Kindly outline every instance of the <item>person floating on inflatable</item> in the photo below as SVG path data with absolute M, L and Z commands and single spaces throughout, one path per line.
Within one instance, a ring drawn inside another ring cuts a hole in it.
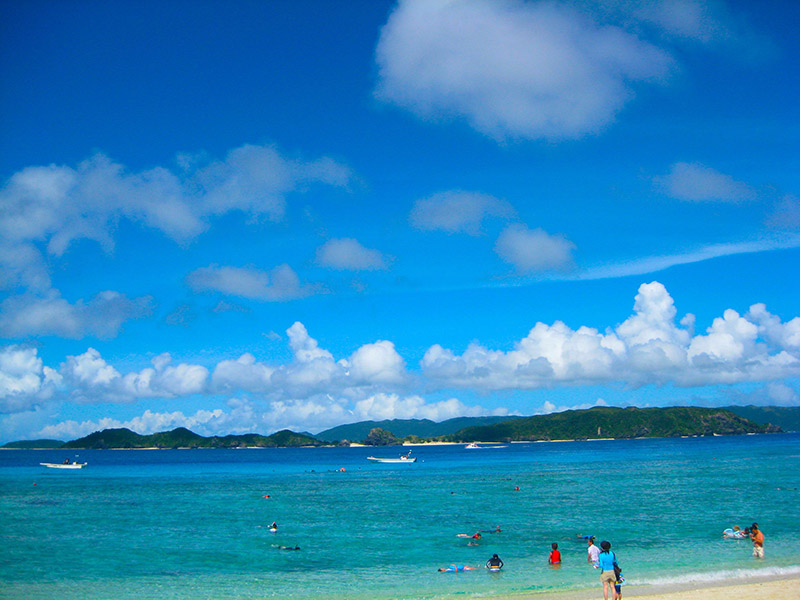
M 499 558 L 498 554 L 494 554 L 486 563 L 486 567 L 489 571 L 494 572 L 499 572 L 504 565 L 503 561 Z
M 728 528 L 723 531 L 723 537 L 731 539 L 745 539 L 748 535 L 744 530 L 743 532 L 737 524 L 732 528 Z
M 474 570 L 474 567 L 462 565 L 453 564 L 445 568 L 439 568 L 438 571 L 441 572 L 459 572 L 463 571 Z

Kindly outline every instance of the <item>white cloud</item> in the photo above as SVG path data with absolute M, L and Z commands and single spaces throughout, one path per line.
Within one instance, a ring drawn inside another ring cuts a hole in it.
M 258 403 L 247 399 L 231 398 L 226 409 L 198 410 L 195 414 L 187 415 L 180 411 L 168 412 L 145 411 L 142 415 L 126 420 L 108 418 L 82 421 L 68 420 L 41 428 L 33 437 L 64 439 L 75 439 L 103 429 L 124 427 L 143 435 L 184 427 L 204 436 L 251 433 L 269 434 L 282 429 L 298 431 L 319 431 L 342 423 L 368 419 L 423 418 L 439 421 L 459 416 L 475 416 L 487 414 L 506 415 L 508 410 L 502 408 L 488 411 L 479 406 L 467 406 L 455 398 L 437 402 L 428 402 L 420 396 L 403 397 L 393 394 L 377 394 L 354 403 L 325 393 L 304 399 L 279 400 L 266 403 Z
M 17 337 L 53 335 L 68 338 L 81 338 L 88 335 L 104 338 L 115 337 L 125 321 L 150 315 L 152 308 L 152 300 L 149 296 L 131 299 L 115 291 L 105 291 L 96 295 L 88 301 L 81 299 L 72 304 L 60 296 L 55 289 L 42 296 L 27 294 L 9 297 L 0 304 L 0 337 Z
M 94 421 L 89 420 L 80 422 L 69 420 L 53 425 L 44 426 L 38 433 L 37 437 L 68 440 L 80 438 L 95 432 L 111 428 L 126 428 L 143 435 L 185 427 L 199 433 L 215 420 L 221 418 L 224 413 L 220 408 L 212 411 L 200 410 L 193 415 L 188 416 L 179 411 L 168 413 L 160 413 L 147 410 L 141 415 L 126 421 L 110 418 L 105 418 Z
M 575 245 L 567 239 L 558 235 L 551 235 L 540 228 L 531 230 L 521 224 L 510 224 L 500 235 L 496 243 L 495 250 L 502 259 L 511 264 L 520 272 L 525 273 L 537 271 L 556 270 L 568 268 L 572 265 L 571 251 L 575 249 Z
M 758 325 L 759 329 L 759 334 L 766 340 L 775 346 L 795 350 L 800 350 L 800 317 L 796 317 L 783 324 L 777 315 L 773 315 L 766 310 L 766 306 L 762 303 L 758 303 L 751 306 L 748 312 L 745 316 L 748 320 Z
M 349 168 L 326 157 L 309 161 L 286 157 L 270 146 L 247 145 L 230 150 L 224 160 L 209 161 L 179 157 L 181 170 L 174 172 L 161 166 L 134 173 L 100 153 L 75 166 L 30 166 L 12 175 L 0 189 L 0 287 L 8 289 L 21 288 L 29 293 L 5 300 L 0 317 L 0 334 L 12 336 L 53 335 L 76 338 L 88 334 L 113 338 L 123 321 L 148 313 L 147 299 L 128 300 L 117 292 L 103 292 L 87 303 L 68 304 L 51 285 L 49 271 L 52 262 L 66 252 L 75 240 L 95 240 L 106 252 L 114 249 L 114 234 L 120 220 L 126 219 L 160 231 L 180 243 L 186 243 L 207 229 L 213 218 L 234 211 L 242 211 L 253 220 L 282 220 L 289 194 L 305 191 L 315 184 L 346 188 L 352 178 Z M 295 273 L 284 264 L 267 275 L 271 282 L 252 292 L 260 299 L 281 300 L 308 295 L 310 288 L 300 285 Z M 233 274 L 203 273 L 206 277 L 231 278 Z M 86 318 L 86 313 L 99 314 L 97 321 Z
M 154 397 L 169 398 L 188 396 L 205 392 L 209 375 L 208 370 L 205 366 L 182 363 L 175 366 L 171 366 L 171 357 L 167 352 L 152 359 L 153 366 L 123 375 L 116 369 L 105 361 L 97 350 L 90 348 L 84 353 L 77 356 L 68 356 L 66 361 L 61 365 L 60 371 L 70 388 L 70 399 L 83 403 L 131 402 L 137 399 Z
M 340 270 L 366 271 L 383 270 L 387 269 L 387 259 L 377 250 L 369 249 L 360 244 L 357 240 L 349 238 L 327 240 L 318 250 L 316 260 L 319 265 L 330 268 Z
M 794 230 L 800 228 L 800 199 L 792 195 L 785 195 L 777 201 L 766 219 L 766 224 L 772 228 L 780 230 Z
M 714 319 L 711 327 L 707 331 L 707 335 L 699 335 L 692 339 L 688 349 L 688 355 L 690 359 L 703 355 L 712 360 L 722 362 L 735 362 L 754 356 L 758 332 L 758 326 L 740 316 L 735 310 L 729 309 L 724 312 L 723 317 Z
M 701 333 L 694 334 L 695 319 L 691 314 L 679 318 L 673 299 L 661 283 L 641 284 L 635 299 L 633 313 L 619 325 L 601 330 L 585 326 L 573 329 L 562 322 L 538 323 L 509 350 L 493 350 L 473 341 L 461 355 L 434 343 L 420 360 L 420 373 L 410 373 L 392 341 L 380 340 L 362 345 L 349 355 L 338 359 L 310 335 L 304 325 L 297 321 L 286 331 L 293 358 L 282 364 L 265 364 L 248 352 L 236 359 L 220 361 L 212 368 L 190 363 L 173 364 L 170 354 L 156 355 L 147 368 L 123 374 L 91 347 L 81 355 L 68 356 L 58 371 L 43 365 L 35 350 L 12 345 L 0 350 L 0 411 L 22 414 L 57 398 L 82 403 L 132 402 L 142 398 L 180 398 L 247 393 L 250 397 L 229 399 L 229 411 L 214 412 L 202 426 L 206 432 L 269 430 L 273 428 L 321 428 L 365 418 L 424 417 L 436 420 L 467 414 L 488 414 L 482 407 L 462 405 L 456 398 L 433 403 L 409 391 L 419 385 L 429 390 L 468 389 L 477 392 L 540 389 L 561 386 L 623 384 L 628 386 L 665 385 L 688 387 L 755 382 L 770 384 L 776 398 L 788 403 L 794 397 L 778 384 L 800 375 L 800 316 L 784 322 L 761 304 L 755 304 L 743 315 L 730 308 Z M 173 424 L 176 413 L 164 413 Z
M 373 384 L 402 384 L 406 379 L 405 362 L 395 349 L 394 344 L 389 341 L 380 341 L 375 343 L 363 345 L 353 353 L 348 362 L 350 369 L 350 375 L 356 382 L 365 382 Z
M 664 176 L 655 178 L 654 182 L 664 193 L 679 200 L 699 202 L 711 201 L 736 202 L 755 199 L 756 195 L 755 190 L 746 184 L 735 180 L 730 176 L 698 163 L 691 163 L 679 162 L 672 165 L 670 172 Z
M 107 248 L 113 245 L 113 227 L 120 218 L 127 218 L 160 230 L 177 241 L 187 241 L 207 229 L 207 217 L 238 210 L 254 217 L 263 216 L 271 220 L 279 220 L 284 216 L 286 197 L 289 193 L 303 190 L 312 182 L 344 188 L 352 177 L 347 167 L 327 158 L 310 161 L 284 158 L 274 147 L 246 145 L 230 150 L 225 159 L 204 164 L 199 161 L 183 161 L 183 170 L 177 173 L 158 167 L 133 174 L 101 153 L 73 168 L 66 166 L 28 167 L 13 175 L 0 191 L 0 236 L 8 240 L 46 242 L 50 254 L 61 255 L 73 240 L 84 238 L 96 240 Z
M 257 362 L 252 354 L 246 353 L 235 360 L 224 360 L 218 363 L 214 369 L 212 376 L 212 382 L 215 390 L 222 391 L 243 390 L 257 392 L 265 392 L 271 389 L 271 379 L 274 369 L 263 363 Z
M 515 210 L 508 202 L 486 194 L 458 190 L 436 193 L 427 198 L 417 200 L 413 207 L 409 218 L 411 223 L 415 228 L 423 230 L 441 230 L 450 233 L 467 233 L 473 235 L 479 235 L 484 220 L 490 217 L 505 218 L 510 218 L 514 216 Z
M 526 3 L 510 0 L 458 2 L 449 0 L 411 1 L 401 1 L 382 30 L 376 53 L 379 77 L 375 93 L 378 99 L 401 106 L 424 118 L 462 117 L 474 128 L 498 140 L 509 138 L 576 138 L 602 130 L 634 95 L 635 86 L 643 82 L 663 82 L 675 68 L 675 62 L 668 52 L 615 24 L 594 22 L 592 12 L 580 12 L 565 2 Z
M 770 238 L 749 242 L 709 245 L 694 251 L 681 254 L 649 257 L 616 264 L 606 264 L 575 273 L 561 274 L 551 277 L 551 279 L 572 280 L 592 280 L 625 277 L 655 273 L 677 265 L 691 264 L 721 257 L 773 251 L 800 247 L 800 235 L 795 234 L 779 238 Z
M 683 318 L 680 325 L 675 323 L 676 311 L 672 298 L 661 283 L 654 282 L 640 286 L 634 306 L 634 314 L 616 328 L 602 333 L 592 328 L 580 327 L 575 331 L 558 321 L 551 325 L 537 323 L 526 337 L 516 343 L 513 350 L 505 352 L 486 348 L 477 343 L 470 344 L 461 356 L 437 344 L 428 349 L 421 362 L 423 375 L 440 386 L 485 390 L 545 388 L 560 385 L 578 385 L 620 382 L 635 386 L 669 383 L 685 387 L 760 381 L 771 381 L 800 375 L 800 350 L 795 344 L 800 337 L 800 320 L 793 319 L 784 325 L 761 305 L 754 305 L 744 318 L 730 308 L 707 329 L 705 335 L 693 335 L 694 317 Z
M 58 372 L 44 365 L 36 349 L 14 345 L 0 348 L 0 413 L 11 413 L 29 410 L 39 402 L 50 397 L 62 379 Z
M 456 398 L 430 403 L 423 398 L 415 395 L 404 397 L 393 394 L 377 394 L 355 403 L 354 413 L 358 420 L 412 419 L 429 419 L 436 422 L 460 416 L 478 416 L 490 413 L 479 406 L 466 406 Z M 492 414 L 507 414 L 506 409 L 499 409 Z
M 709 2 L 702 0 L 651 0 L 647 2 L 636 0 L 616 0 L 612 2 L 598 0 L 589 4 L 596 4 L 599 11 L 625 21 L 628 26 L 641 30 L 648 26 L 653 27 L 666 36 L 680 40 L 689 40 L 704 44 L 708 44 L 737 41 L 747 33 L 727 10 L 723 2 Z
M 282 264 L 269 271 L 265 271 L 253 268 L 246 268 L 213 265 L 197 269 L 189 274 L 186 279 L 188 284 L 194 291 L 203 292 L 218 292 L 227 295 L 264 301 L 286 301 L 309 296 L 313 291 L 313 287 L 301 284 L 299 277 L 288 265 Z
M 580 410 L 592 408 L 598 406 L 608 406 L 607 402 L 601 398 L 599 398 L 593 403 L 585 403 L 576 405 L 566 406 L 562 405 L 558 406 L 548 400 L 544 402 L 540 410 L 533 414 L 549 414 L 561 412 L 568 410 Z

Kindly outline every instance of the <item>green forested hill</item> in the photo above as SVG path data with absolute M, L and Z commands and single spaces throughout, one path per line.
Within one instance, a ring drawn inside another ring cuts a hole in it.
M 226 448 L 249 447 L 291 447 L 320 445 L 319 441 L 308 436 L 284 430 L 268 436 L 263 436 L 256 434 L 232 435 L 221 437 L 203 437 L 185 428 L 180 428 L 167 432 L 162 432 L 149 435 L 141 435 L 124 428 L 108 429 L 93 433 L 88 436 L 64 444 L 63 448 L 93 448 L 97 449 L 114 448 L 122 449 L 145 448 Z
M 693 436 L 698 435 L 760 433 L 780 430 L 779 428 L 756 424 L 727 410 L 691 407 L 650 408 L 646 409 L 632 408 L 595 407 L 587 410 L 576 410 L 536 416 L 480 427 L 470 427 L 443 438 L 447 441 L 461 442 L 478 441 L 517 441 L 532 440 L 656 437 Z
M 468 426 L 482 426 L 515 419 L 521 417 L 499 416 L 487 416 L 485 417 L 457 417 L 440 422 L 436 422 L 426 419 L 395 419 L 379 421 L 365 421 L 338 426 L 324 431 L 314 435 L 317 439 L 330 442 L 343 440 L 358 441 L 364 441 L 372 429 L 378 428 L 390 432 L 399 439 L 414 435 L 421 438 L 431 438 L 454 433 Z
M 759 406 L 750 405 L 746 406 L 730 406 L 725 408 L 738 415 L 757 423 L 765 425 L 770 424 L 778 426 L 785 431 L 800 431 L 800 406 L 787 407 L 779 406 Z
M 38 440 L 31 440 L 10 442 L 3 445 L 2 448 L 11 449 L 49 449 L 61 447 L 64 443 L 62 440 L 44 439 L 40 439 Z

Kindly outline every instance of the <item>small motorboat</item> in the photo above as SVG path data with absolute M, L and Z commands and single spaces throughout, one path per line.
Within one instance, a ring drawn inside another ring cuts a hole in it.
M 75 461 L 69 462 L 62 463 L 52 463 L 42 462 L 39 464 L 48 468 L 65 469 L 80 469 L 86 466 L 89 463 L 79 463 Z
M 465 449 L 479 449 L 482 447 L 479 445 L 475 442 L 471 442 L 465 446 Z
M 416 462 L 417 458 L 410 456 L 411 450 L 405 454 L 400 455 L 399 458 L 385 458 L 370 456 L 367 457 L 367 460 L 374 462 L 383 463 L 394 463 L 398 464 L 405 463 L 412 463 Z

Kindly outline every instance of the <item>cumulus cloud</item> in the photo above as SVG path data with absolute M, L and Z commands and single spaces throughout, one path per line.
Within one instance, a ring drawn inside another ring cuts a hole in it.
M 12 413 L 30 409 L 35 404 L 50 397 L 62 380 L 61 375 L 56 371 L 44 365 L 36 349 L 13 345 L 0 349 L 0 413 Z
M 558 321 L 550 325 L 539 323 L 509 351 L 492 350 L 472 342 L 460 356 L 438 344 L 430 347 L 420 362 L 424 376 L 442 386 L 488 390 L 545 388 L 560 385 L 578 385 L 620 382 L 633 386 L 672 384 L 685 387 L 760 381 L 774 381 L 800 374 L 800 352 L 796 345 L 800 321 L 796 318 L 786 323 L 767 312 L 763 305 L 754 305 L 744 317 L 730 308 L 702 334 L 693 335 L 694 318 L 689 314 L 676 324 L 677 312 L 673 300 L 661 283 L 653 282 L 641 286 L 635 299 L 634 314 L 616 327 L 601 332 L 593 328 L 581 327 L 575 330 Z
M 413 207 L 409 218 L 413 227 L 422 230 L 440 230 L 450 233 L 467 233 L 471 235 L 480 235 L 483 222 L 488 218 L 493 217 L 506 219 L 515 216 L 515 210 L 508 202 L 486 194 L 457 190 L 438 193 L 426 198 L 417 200 Z
M 214 369 L 212 376 L 212 383 L 215 390 L 223 392 L 235 390 L 240 390 L 256 392 L 268 392 L 271 388 L 271 377 L 275 369 L 263 363 L 258 362 L 252 354 L 246 353 L 235 360 L 224 360 L 218 363 Z
M 318 250 L 316 258 L 317 263 L 324 267 L 339 270 L 366 271 L 384 270 L 388 267 L 386 259 L 380 251 L 366 248 L 355 239 L 349 238 L 327 240 Z
M 287 331 L 294 359 L 291 363 L 284 365 L 273 374 L 272 382 L 285 391 L 288 396 L 305 396 L 328 393 L 362 394 L 367 390 L 377 387 L 389 387 L 402 385 L 409 380 L 404 360 L 400 357 L 392 343 L 388 341 L 380 341 L 360 347 L 351 356 L 337 361 L 329 351 L 320 347 L 317 341 L 309 335 L 302 323 L 296 322 Z
M 433 421 L 440 421 L 461 416 L 479 416 L 491 413 L 479 406 L 467 406 L 456 398 L 435 402 L 428 402 L 422 397 L 415 395 L 404 397 L 393 394 L 377 394 L 355 403 L 354 413 L 358 420 L 415 419 L 429 419 Z M 507 409 L 499 409 L 490 414 L 507 415 Z
M 456 117 L 465 119 L 473 128 L 499 140 L 510 138 L 549 139 L 576 138 L 602 130 L 633 97 L 638 84 L 666 81 L 677 65 L 668 51 L 625 29 L 625 23 L 599 22 L 596 14 L 565 2 L 520 2 L 515 0 L 456 2 L 444 0 L 421 2 L 401 0 L 383 29 L 376 49 L 378 76 L 375 97 L 404 108 L 424 118 Z M 651 16 L 654 25 L 664 21 L 664 14 Z
M 500 235 L 495 245 L 495 250 L 502 259 L 511 264 L 521 273 L 552 270 L 562 270 L 568 268 L 572 265 L 572 259 L 571 252 L 576 248 L 574 244 L 562 236 L 549 234 L 540 228 L 532 230 L 521 224 L 510 224 Z
M 188 396 L 204 392 L 209 375 L 207 367 L 183 363 L 172 366 L 171 356 L 165 353 L 153 358 L 151 362 L 153 366 L 123 375 L 103 359 L 99 352 L 93 348 L 89 348 L 85 353 L 75 356 L 69 356 L 61 366 L 60 373 L 70 389 L 70 399 L 77 402 L 86 403 L 115 402 L 131 402 L 137 399 L 154 397 L 169 398 Z
M 180 411 L 158 412 L 147 410 L 141 415 L 125 420 L 108 418 L 82 421 L 68 420 L 41 428 L 34 437 L 62 439 L 75 439 L 103 429 L 123 427 L 144 435 L 184 427 L 204 436 L 251 433 L 269 434 L 282 429 L 319 431 L 346 422 L 400 418 L 426 418 L 437 421 L 460 416 L 475 416 L 487 414 L 506 415 L 506 409 L 485 410 L 479 406 L 467 406 L 455 398 L 437 402 L 429 402 L 419 396 L 402 397 L 395 394 L 377 394 L 356 402 L 324 394 L 302 399 L 279 400 L 263 403 L 241 398 L 230 398 L 226 408 L 204 409 L 188 415 Z
M 656 281 L 639 286 L 630 317 L 604 331 L 584 326 L 573 329 L 562 322 L 538 323 L 509 350 L 495 350 L 473 341 L 461 355 L 436 343 L 422 356 L 419 373 L 411 373 L 391 340 L 380 340 L 360 346 L 348 356 L 338 358 L 311 336 L 304 325 L 298 321 L 286 330 L 292 359 L 278 364 L 263 363 L 250 353 L 217 362 L 212 368 L 190 363 L 174 364 L 169 354 L 156 355 L 145 369 L 124 373 L 107 361 L 92 347 L 82 354 L 67 357 L 58 370 L 45 366 L 34 348 L 13 345 L 0 349 L 0 411 L 18 415 L 40 409 L 56 398 L 81 403 L 131 402 L 143 398 L 177 398 L 227 396 L 228 408 L 211 410 L 190 418 L 174 412 L 148 414 L 147 427 L 186 426 L 206 435 L 231 432 L 270 431 L 281 428 L 322 429 L 344 422 L 388 418 L 427 418 L 438 420 L 460 415 L 507 414 L 506 408 L 489 411 L 453 398 L 433 402 L 412 391 L 422 387 L 433 392 L 462 388 L 481 393 L 503 390 L 543 389 L 560 386 L 622 384 L 632 387 L 667 385 L 686 387 L 762 382 L 775 402 L 791 404 L 797 397 L 785 380 L 800 376 L 800 316 L 784 321 L 761 304 L 753 304 L 744 315 L 730 308 L 703 330 L 695 333 L 696 320 L 692 314 L 680 315 L 670 294 L 662 284 Z M 111 425 L 104 421 L 63 425 L 75 434 Z M 560 408 L 545 404 L 543 412 Z
M 198 395 L 234 394 L 244 392 L 255 394 L 272 402 L 294 403 L 329 394 L 344 398 L 363 398 L 380 390 L 402 389 L 411 381 L 405 362 L 391 341 L 381 340 L 358 347 L 350 356 L 337 360 L 310 335 L 302 323 L 296 322 L 286 331 L 293 358 L 284 364 L 271 365 L 257 360 L 252 353 L 244 353 L 236 359 L 221 360 L 210 369 L 202 365 L 186 363 L 173 364 L 170 354 L 164 353 L 152 358 L 150 366 L 140 370 L 123 373 L 104 359 L 99 351 L 90 347 L 82 354 L 68 356 L 57 371 L 43 365 L 35 350 L 10 346 L 0 351 L 0 398 L 7 398 L 9 412 L 28 410 L 43 398 L 50 398 L 57 385 L 62 397 L 78 403 L 129 403 L 144 398 L 180 398 Z
M 756 198 L 756 191 L 745 183 L 738 181 L 727 175 L 699 163 L 678 162 L 672 165 L 670 172 L 664 176 L 657 177 L 653 180 L 663 192 L 674 198 L 685 201 L 703 202 L 708 201 L 735 202 L 750 200 Z
M 131 299 L 124 295 L 114 291 L 103 291 L 87 301 L 81 299 L 72 305 L 55 290 L 51 290 L 43 296 L 28 294 L 8 297 L 0 305 L 0 336 L 9 337 L 42 336 L 52 335 L 61 337 L 78 339 L 89 335 L 101 338 L 111 338 L 116 336 L 125 321 L 140 318 L 150 315 L 152 311 L 152 299 L 148 296 Z
M 289 265 L 282 264 L 269 271 L 246 267 L 217 266 L 213 265 L 197 269 L 186 277 L 187 284 L 195 291 L 202 292 L 218 292 L 226 295 L 264 301 L 286 301 L 308 296 L 314 291 L 314 286 L 301 284 L 299 277 Z

